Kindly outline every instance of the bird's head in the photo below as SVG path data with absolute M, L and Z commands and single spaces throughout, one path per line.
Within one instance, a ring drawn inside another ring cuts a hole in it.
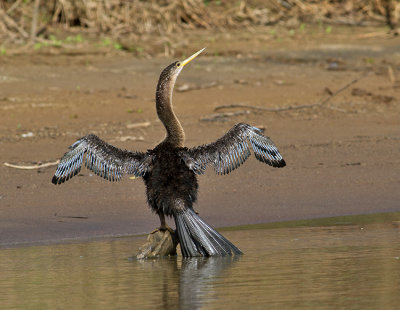
M 185 65 L 186 65 L 199 55 L 205 48 L 203 48 L 191 56 L 186 59 L 182 61 L 176 61 L 171 64 L 165 68 L 162 72 L 160 76 L 159 84 L 163 84 L 167 83 L 171 86 L 173 86 L 175 82 L 177 77 L 182 70 Z

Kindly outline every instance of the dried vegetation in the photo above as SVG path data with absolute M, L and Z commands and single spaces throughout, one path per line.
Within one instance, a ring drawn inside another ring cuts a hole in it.
M 191 0 L 150 0 L 146 1 L 132 0 L 56 0 L 49 1 L 30 0 L 0 0 L 0 38 L 3 43 L 22 44 L 29 42 L 45 42 L 57 28 L 72 32 L 86 33 L 94 37 L 105 36 L 110 37 L 115 42 L 122 42 L 128 39 L 132 42 L 146 41 L 146 37 L 152 37 L 152 41 L 160 45 L 168 46 L 172 49 L 170 37 L 186 29 L 231 29 L 261 25 L 270 25 L 281 24 L 292 27 L 302 23 L 311 23 L 320 22 L 334 24 L 364 25 L 381 24 L 388 24 L 393 30 L 400 14 L 400 1 L 394 0 L 324 0 L 320 1 L 310 0 L 273 0 L 263 1 L 259 0 L 245 1 Z

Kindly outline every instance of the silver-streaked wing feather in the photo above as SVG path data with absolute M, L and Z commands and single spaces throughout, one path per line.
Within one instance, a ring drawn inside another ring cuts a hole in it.
M 95 135 L 91 134 L 81 138 L 69 147 L 69 151 L 65 153 L 61 159 L 54 176 L 51 181 L 55 184 L 60 184 L 68 180 L 80 172 L 84 156 L 86 154 L 84 165 L 98 175 L 110 181 L 117 181 L 121 179 L 124 174 L 132 174 L 137 177 L 142 176 L 150 169 L 151 161 L 151 155 L 141 152 L 133 152 L 117 148 L 100 139 Z
M 239 123 L 230 129 L 223 137 L 212 143 L 182 151 L 181 155 L 186 164 L 191 170 L 197 174 L 203 174 L 208 165 L 212 164 L 217 174 L 225 174 L 229 173 L 240 166 L 251 155 L 250 148 L 253 150 L 255 156 L 258 160 L 274 167 L 284 167 L 286 163 L 273 142 L 269 137 L 264 136 L 261 130 L 257 128 L 244 123 Z

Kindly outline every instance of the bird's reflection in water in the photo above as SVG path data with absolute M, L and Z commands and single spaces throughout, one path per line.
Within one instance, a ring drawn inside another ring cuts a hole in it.
M 219 278 L 223 278 L 225 273 L 234 263 L 240 259 L 240 256 L 225 256 L 221 257 L 195 257 L 189 258 L 175 257 L 156 260 L 149 260 L 139 261 L 145 269 L 149 268 L 150 273 L 149 276 L 156 278 L 161 286 L 162 293 L 160 309 L 197 309 L 205 305 L 202 301 L 213 299 L 214 288 Z
M 206 294 L 210 300 L 210 298 L 214 291 L 213 289 L 217 279 L 223 275 L 224 271 L 231 267 L 233 263 L 239 259 L 239 256 L 225 256 L 223 257 L 200 257 L 183 259 L 180 272 L 179 291 L 179 303 L 182 308 L 198 309 L 202 305 L 202 301 Z

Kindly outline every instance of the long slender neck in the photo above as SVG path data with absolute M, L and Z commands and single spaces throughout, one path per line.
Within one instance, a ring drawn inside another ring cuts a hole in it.
M 184 143 L 185 135 L 182 127 L 172 108 L 172 93 L 176 78 L 177 77 L 169 77 L 166 79 L 162 79 L 161 76 L 157 86 L 156 99 L 156 108 L 158 116 L 161 121 L 166 129 L 167 135 L 164 141 L 172 144 L 177 147 L 183 147 Z

